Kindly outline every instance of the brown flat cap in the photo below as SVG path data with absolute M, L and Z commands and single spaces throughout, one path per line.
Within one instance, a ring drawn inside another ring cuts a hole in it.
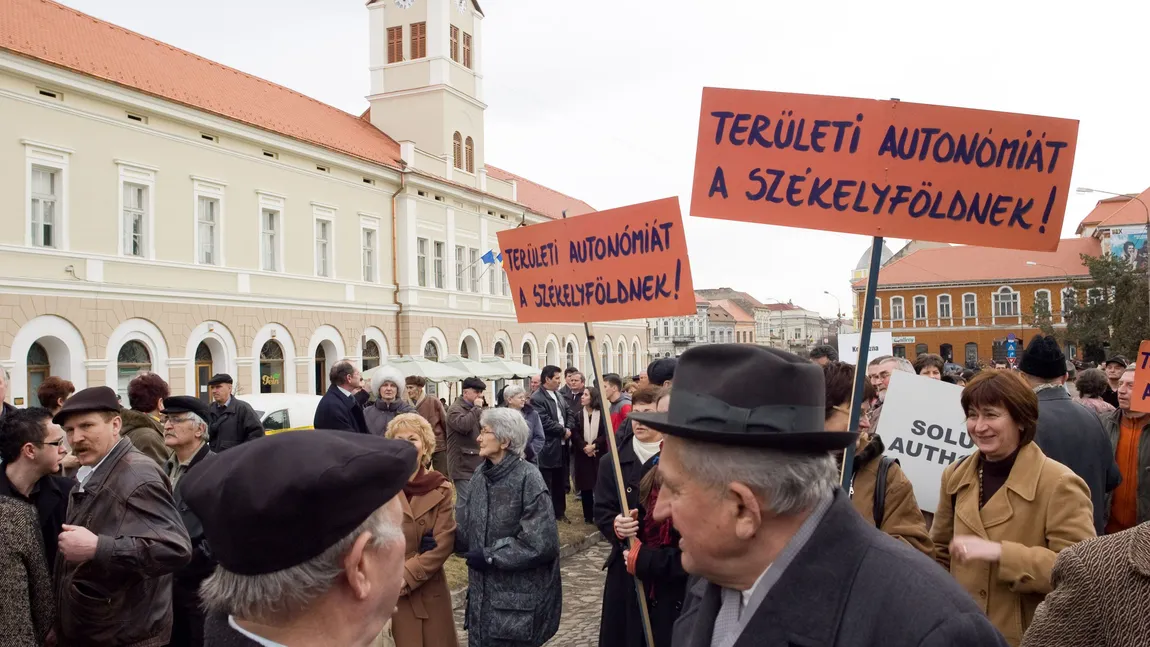
M 114 412 L 119 412 L 121 407 L 115 391 L 106 386 L 84 388 L 66 400 L 62 408 L 53 416 L 53 424 L 62 424 L 71 416 L 75 414 L 101 411 Z

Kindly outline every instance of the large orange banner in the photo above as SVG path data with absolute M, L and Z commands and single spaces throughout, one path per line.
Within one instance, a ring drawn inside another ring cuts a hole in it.
M 501 231 L 497 235 L 519 322 L 590 322 L 694 314 L 696 309 L 682 218 L 678 198 L 670 198 L 524 227 Z
M 1150 413 L 1150 341 L 1145 340 L 1141 342 L 1135 362 L 1135 378 L 1134 389 L 1131 395 L 1131 410 Z
M 900 102 L 727 89 L 704 88 L 690 214 L 696 216 L 860 234 L 1009 248 L 1051 251 L 1057 248 L 1067 201 L 1078 128 L 1075 120 Z

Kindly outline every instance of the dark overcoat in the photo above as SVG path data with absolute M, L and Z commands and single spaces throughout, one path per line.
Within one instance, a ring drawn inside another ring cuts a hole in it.
M 333 430 L 369 434 L 362 408 L 354 398 L 344 395 L 338 386 L 332 384 L 318 403 L 313 422 L 314 429 Z
M 561 394 L 556 393 L 557 401 L 550 396 L 544 388 L 540 388 L 531 397 L 529 403 L 539 415 L 541 424 L 545 437 L 544 447 L 539 453 L 537 462 L 540 469 L 554 469 L 563 467 L 563 443 L 567 429 L 571 426 L 569 422 L 569 412 L 564 408 L 561 422 L 558 406 L 566 407 L 566 402 Z
M 184 481 L 182 476 L 173 489 L 173 501 L 180 515 L 191 542 L 192 554 L 190 562 L 174 574 L 172 586 L 173 627 L 171 641 L 167 647 L 199 647 L 204 642 L 204 618 L 198 588 L 214 571 L 217 563 L 210 551 L 201 521 L 183 498 Z M 210 455 L 215 455 L 206 442 L 190 460 L 184 476 Z M 173 454 L 165 464 L 165 473 L 170 476 L 178 463 L 178 458 Z
M 539 470 L 515 454 L 507 454 L 500 463 L 483 462 L 473 475 L 469 487 L 457 491 L 455 551 L 460 554 L 481 548 L 490 567 L 482 571 L 470 569 L 465 617 L 469 647 L 539 647 L 557 632 L 561 614 L 562 594 L 559 565 L 559 540 L 550 496 Z
M 595 457 L 590 457 L 585 454 L 584 448 L 588 444 L 585 439 L 583 411 L 581 407 L 572 417 L 571 435 L 573 473 L 574 482 L 576 491 L 587 491 L 594 490 L 597 484 L 600 461 L 606 454 L 608 450 L 607 443 L 608 434 L 607 427 L 607 419 L 599 412 L 598 428 L 593 445 L 597 453 Z
M 881 532 L 854 510 L 847 495 L 838 489 L 827 512 L 807 542 L 767 594 L 733 647 L 889 647 L 1006 647 L 1006 643 L 981 610 L 953 578 L 923 554 Z M 720 606 L 720 587 L 700 579 L 689 585 L 681 616 L 675 626 L 673 647 L 710 647 L 714 621 Z
M 601 457 L 594 497 L 594 519 L 602 534 L 611 545 L 611 552 L 605 564 L 607 571 L 603 594 L 599 641 L 600 647 L 627 647 L 644 643 L 634 578 L 627 572 L 623 556 L 624 544 L 614 533 L 613 520 L 621 511 L 610 455 Z M 681 552 L 678 547 L 679 534 L 672 531 L 672 545 L 660 548 L 641 547 L 635 573 L 643 580 L 656 647 L 670 646 L 673 628 L 681 610 L 687 578 L 681 564 Z M 657 464 L 654 457 L 645 464 L 639 462 L 632 445 L 633 436 L 629 427 L 619 441 L 619 457 L 629 508 L 638 510 L 640 524 L 644 523 L 649 512 L 639 501 L 641 479 Z
M 211 419 L 209 423 L 209 443 L 212 451 L 217 453 L 264 435 L 264 430 L 259 418 L 248 403 L 232 396 L 226 407 L 221 407 L 215 403 L 211 407 Z
M 1047 388 L 1037 392 L 1039 417 L 1035 442 L 1046 456 L 1065 465 L 1086 482 L 1093 507 L 1095 531 L 1098 536 L 1104 533 L 1108 512 L 1107 495 L 1121 483 L 1122 478 L 1106 433 L 1098 416 L 1090 410 L 1071 399 L 1067 391 L 1061 388 Z

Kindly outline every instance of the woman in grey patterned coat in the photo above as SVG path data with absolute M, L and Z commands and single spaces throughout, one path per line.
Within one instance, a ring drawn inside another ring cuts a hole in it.
M 478 440 L 480 456 L 485 459 L 473 476 L 469 487 L 458 491 L 456 514 L 457 528 L 454 550 L 464 555 L 469 567 L 469 583 L 465 623 L 470 647 L 539 647 L 556 633 L 560 621 L 562 597 L 559 564 L 559 541 L 549 493 L 538 469 L 522 459 L 529 432 L 523 417 L 518 411 L 498 407 L 483 412 Z
M 55 619 L 52 585 L 45 559 L 37 512 L 31 505 L 10 497 L 0 496 L 0 601 L 0 643 L 6 647 L 38 647 L 42 645 Z

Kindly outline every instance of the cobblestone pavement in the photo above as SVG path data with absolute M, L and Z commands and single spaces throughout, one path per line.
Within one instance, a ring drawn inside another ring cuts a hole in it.
M 598 633 L 601 609 L 602 591 L 605 575 L 601 568 L 609 552 L 607 542 L 600 542 L 594 546 L 563 561 L 561 565 L 561 576 L 563 587 L 563 611 L 560 626 L 556 635 L 544 647 L 595 647 L 598 643 Z M 467 647 L 466 633 L 462 629 L 462 608 L 455 613 L 461 647 Z

